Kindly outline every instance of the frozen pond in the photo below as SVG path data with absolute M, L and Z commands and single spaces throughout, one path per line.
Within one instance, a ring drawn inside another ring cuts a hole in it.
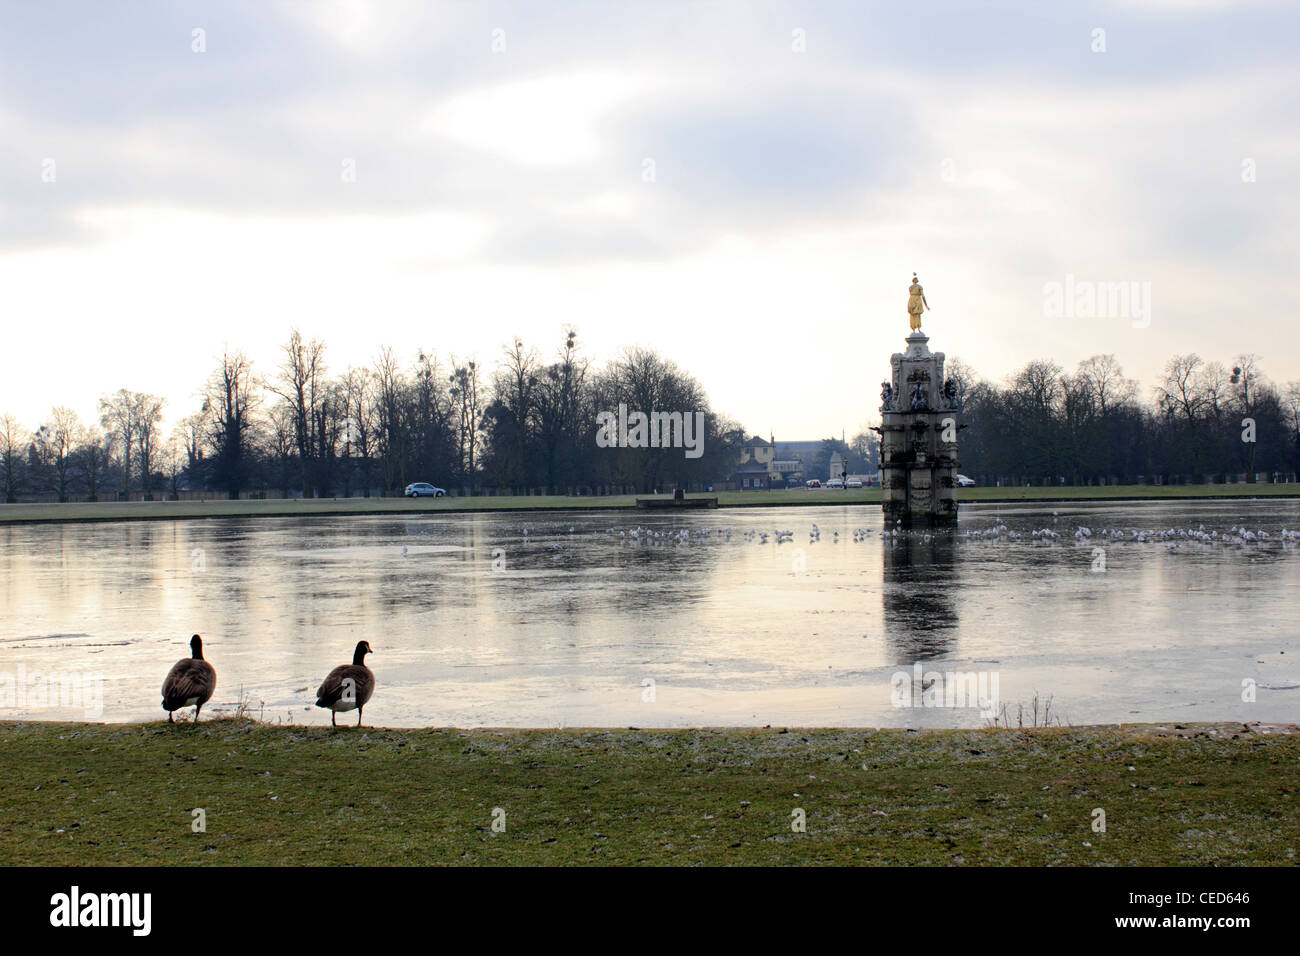
M 1008 709 L 1050 696 L 1053 714 L 1071 723 L 1201 720 L 1294 721 L 1300 718 L 1300 552 L 1279 530 L 1300 528 L 1300 501 L 1230 501 L 964 506 L 957 534 L 882 539 L 879 507 L 724 509 L 706 513 L 597 512 L 210 520 L 0 527 L 0 718 L 160 720 L 160 681 L 197 631 L 219 675 L 218 693 L 203 715 L 230 712 L 242 698 L 262 719 L 322 724 L 329 714 L 310 705 L 328 669 L 349 661 L 356 640 L 369 639 L 378 687 L 365 722 L 391 726 L 635 726 L 732 725 L 983 726 L 980 707 L 895 707 L 939 673 L 974 672 Z M 1136 541 L 1131 530 L 1201 528 L 1215 540 Z M 75 706 L 39 697 L 50 678 L 77 683 L 87 697 Z M 1222 543 L 1231 526 L 1269 531 L 1267 541 Z M 1003 521 L 1008 531 L 991 538 L 967 536 L 990 528 Z M 786 542 L 756 532 L 794 531 Z M 1033 538 L 1040 528 L 1055 529 L 1060 538 Z M 1080 524 L 1093 530 L 1091 540 L 1073 537 Z M 1122 529 L 1126 539 L 1101 538 L 1107 529 Z

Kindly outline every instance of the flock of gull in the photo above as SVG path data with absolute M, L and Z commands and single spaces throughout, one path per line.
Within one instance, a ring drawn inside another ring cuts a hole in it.
M 1000 518 L 994 518 L 992 526 L 952 533 L 954 537 L 1000 543 L 1024 541 L 1037 545 L 1074 541 L 1081 544 L 1128 542 L 1142 544 L 1164 544 L 1170 551 L 1191 544 L 1213 546 L 1251 546 L 1276 541 L 1282 544 L 1300 544 L 1300 530 L 1282 529 L 1276 532 L 1233 525 L 1227 530 L 1207 530 L 1203 523 L 1193 528 L 1122 529 L 1118 528 L 1093 529 L 1082 525 L 1073 525 L 1073 530 L 1061 525 L 1059 513 L 1054 513 L 1050 522 L 1063 530 L 1047 526 L 1026 531 L 1015 531 Z M 730 527 L 682 528 L 658 528 L 637 526 L 630 529 L 610 527 L 603 532 L 623 544 L 679 546 L 705 540 L 730 542 L 734 535 L 748 543 L 783 545 L 795 541 L 796 531 L 792 529 L 734 529 Z M 886 542 L 908 539 L 930 542 L 944 533 L 932 530 L 903 528 L 900 521 L 878 533 L 879 539 Z M 864 543 L 874 534 L 871 528 L 854 528 L 851 533 L 852 543 Z M 822 542 L 822 529 L 814 522 L 808 532 L 808 545 Z M 829 534 L 830 543 L 840 542 L 841 532 L 833 529 Z M 566 550 L 566 544 L 553 543 L 549 546 L 556 551 Z M 575 526 L 567 527 L 569 538 L 579 531 Z M 521 532 L 527 541 L 531 532 L 526 528 Z
M 611 527 L 604 530 L 606 534 L 617 535 L 622 542 L 641 543 L 685 543 L 703 538 L 712 538 L 716 540 L 731 541 L 734 529 L 721 527 L 715 528 L 660 530 L 638 526 L 630 530 L 622 530 Z M 775 529 L 771 531 L 752 529 L 741 532 L 744 541 L 766 544 L 771 540 L 777 545 L 793 542 L 796 531 L 788 529 Z M 868 528 L 853 529 L 852 538 L 855 543 L 864 542 L 871 533 Z M 821 530 L 817 524 L 813 523 L 809 532 L 809 544 L 821 541 Z M 831 531 L 831 541 L 837 544 L 840 538 L 840 531 Z M 574 533 L 575 528 L 569 527 L 569 534 Z M 892 532 L 881 532 L 886 536 Z
M 1207 531 L 1203 523 L 1194 528 L 1119 529 L 1115 528 L 1093 530 L 1087 526 L 1077 525 L 1072 533 L 1066 532 L 1065 538 L 1073 537 L 1079 543 L 1089 543 L 1095 538 L 1099 542 L 1162 543 L 1173 551 L 1187 544 L 1243 546 L 1268 542 L 1275 536 L 1261 527 L 1254 530 L 1233 525 L 1227 531 L 1211 530 Z M 984 540 L 1019 540 L 1025 536 L 1009 527 L 998 517 L 991 527 L 980 530 L 966 530 L 964 537 Z M 1048 526 L 1030 531 L 1029 538 L 1037 543 L 1054 543 L 1062 539 L 1063 533 Z M 1284 527 L 1275 535 L 1281 543 L 1300 542 L 1300 530 L 1289 530 Z M 1053 523 L 1060 517 L 1054 512 Z

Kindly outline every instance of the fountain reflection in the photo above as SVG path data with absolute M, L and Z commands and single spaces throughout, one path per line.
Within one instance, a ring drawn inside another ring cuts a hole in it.
M 892 540 L 883 550 L 883 613 L 886 642 L 891 658 L 900 664 L 941 658 L 954 652 L 957 639 L 958 618 L 956 597 L 959 584 L 956 574 L 954 557 L 955 541 L 952 533 L 937 532 L 932 534 L 915 533 Z

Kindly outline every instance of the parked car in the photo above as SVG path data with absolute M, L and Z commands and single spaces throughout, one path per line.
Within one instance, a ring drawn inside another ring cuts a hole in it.
M 976 482 L 972 479 L 964 475 L 958 474 L 955 479 L 958 486 L 963 487 L 971 487 L 976 485 Z
M 843 489 L 845 486 L 844 480 L 837 478 L 832 478 L 825 483 L 825 487 L 829 489 Z
M 809 488 L 822 488 L 822 483 L 817 479 L 808 479 L 805 484 Z
M 428 483 L 419 482 L 410 484 L 406 487 L 404 492 L 407 497 L 420 497 L 424 496 L 441 497 L 446 495 L 445 489 L 436 487 Z
M 849 489 L 859 489 L 864 487 L 864 482 L 860 479 L 850 479 L 845 483 L 845 487 Z

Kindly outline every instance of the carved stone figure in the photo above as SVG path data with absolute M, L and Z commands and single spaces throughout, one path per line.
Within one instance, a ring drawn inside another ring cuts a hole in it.
M 918 380 L 914 385 L 911 392 L 910 405 L 911 410 L 928 410 L 928 400 L 925 386 Z
M 959 408 L 958 388 L 957 383 L 950 378 L 945 381 L 943 388 L 943 394 L 949 406 L 955 408 Z
M 892 408 L 893 398 L 893 392 L 892 385 L 888 382 L 882 382 L 881 400 L 882 402 L 882 410 L 886 410 Z

